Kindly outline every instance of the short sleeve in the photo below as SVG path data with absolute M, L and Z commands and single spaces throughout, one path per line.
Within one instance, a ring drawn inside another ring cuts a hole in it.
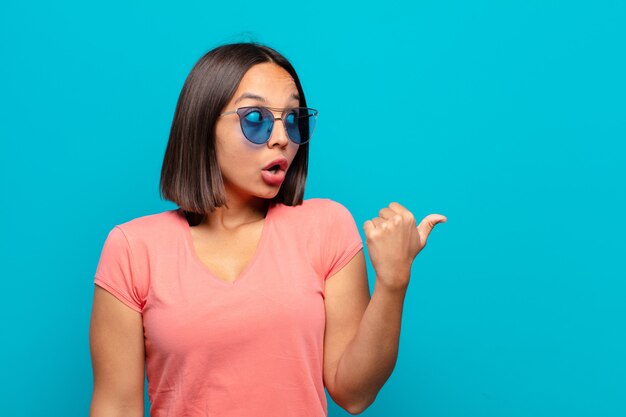
M 142 292 L 137 288 L 136 281 L 138 277 L 134 276 L 133 259 L 131 248 L 126 236 L 119 226 L 115 226 L 109 233 L 104 243 L 95 275 L 94 283 L 100 286 L 108 291 L 126 305 L 135 311 L 142 312 L 144 303 L 140 294 Z
M 327 200 L 327 207 L 325 212 L 324 227 L 322 247 L 322 261 L 325 268 L 325 280 L 333 275 L 346 265 L 363 246 L 360 234 L 353 217 L 346 207 L 339 203 L 332 200 Z

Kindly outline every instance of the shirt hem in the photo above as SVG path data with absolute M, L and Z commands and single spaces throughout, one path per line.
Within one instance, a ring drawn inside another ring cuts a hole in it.
M 100 278 L 96 275 L 94 282 L 94 284 L 98 285 L 114 295 L 118 299 L 126 305 L 132 309 L 140 313 L 143 313 L 142 309 L 136 305 L 133 301 L 127 298 L 123 293 Z
M 341 270 L 352 258 L 363 246 L 362 240 L 357 241 L 359 242 L 355 242 L 354 246 L 351 247 L 351 249 L 344 253 L 344 254 L 338 261 L 332 269 L 326 274 L 325 280 L 329 278 Z

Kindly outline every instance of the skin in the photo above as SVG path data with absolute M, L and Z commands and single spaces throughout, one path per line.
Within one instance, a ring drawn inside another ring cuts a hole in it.
M 280 157 L 287 158 L 290 167 L 300 146 L 289 139 L 281 121 L 276 121 L 269 140 L 264 144 L 253 144 L 246 139 L 241 130 L 238 114 L 229 114 L 219 118 L 216 125 L 216 154 L 224 182 L 227 207 L 220 207 L 207 215 L 204 223 L 190 228 L 197 255 L 212 273 L 223 280 L 230 282 L 234 281 L 252 258 L 261 235 L 268 201 L 277 195 L 281 185 L 269 185 L 261 178 L 261 170 L 271 162 Z M 233 96 L 221 112 L 232 111 L 239 107 L 258 105 L 279 109 L 299 106 L 298 91 L 293 78 L 280 66 L 270 63 L 264 63 L 253 66 L 246 72 Z M 280 117 L 280 111 L 273 111 L 275 117 Z M 245 95 L 253 95 L 261 98 L 250 98 Z
M 280 187 L 267 185 L 260 176 L 261 169 L 278 157 L 285 157 L 291 165 L 299 146 L 288 139 L 281 121 L 277 121 L 269 141 L 262 145 L 255 145 L 247 141 L 241 132 L 237 114 L 220 117 L 216 125 L 216 150 L 218 162 L 224 179 L 227 207 L 221 207 L 209 214 L 202 224 L 192 227 L 192 235 L 198 254 L 217 276 L 229 281 L 234 280 L 245 266 L 254 252 L 261 233 L 268 201 L 278 193 Z M 129 308 L 107 291 L 95 285 L 90 326 L 90 347 L 94 380 L 94 386 L 90 408 L 90 417 L 140 417 L 144 415 L 144 388 L 145 356 L 143 323 L 141 314 Z M 251 68 L 243 77 L 232 99 L 224 108 L 223 112 L 242 106 L 257 104 L 278 108 L 299 106 L 299 100 L 292 96 L 298 92 L 294 82 L 288 73 L 274 64 L 260 64 Z M 263 101 L 247 98 L 238 101 L 240 96 L 247 92 L 263 97 Z
M 352 414 L 358 414 L 370 405 L 392 372 L 397 358 L 402 309 L 414 258 L 425 247 L 428 236 L 436 224 L 447 220 L 444 215 L 434 214 L 427 216 L 417 225 L 413 214 L 400 204 L 394 202 L 379 211 L 379 216 L 365 222 L 363 226 L 370 259 L 376 273 L 374 294 L 370 296 L 364 252 L 360 251 L 339 271 L 325 281 L 326 325 L 324 339 L 323 377 L 326 388 L 335 402 Z M 191 228 L 195 248 L 203 262 L 218 276 L 227 281 L 235 280 L 254 253 L 261 233 L 268 200 L 277 194 L 280 186 L 268 186 L 260 176 L 260 170 L 277 157 L 285 157 L 291 165 L 299 146 L 289 140 L 280 120 L 276 122 L 269 141 L 261 146 L 247 142 L 241 131 L 237 114 L 221 116 L 216 124 L 216 153 L 223 176 L 228 207 L 221 207 L 208 215 L 205 222 Z M 90 416 L 143 416 L 144 365 L 145 355 L 141 315 L 126 306 L 102 288 L 96 286 L 90 331 L 90 342 L 94 375 L 94 389 Z M 243 77 L 236 92 L 223 111 L 229 111 L 241 106 L 256 105 L 279 108 L 299 106 L 296 86 L 290 75 L 280 67 L 270 62 L 253 66 Z M 246 93 L 257 95 L 263 99 L 239 98 Z
M 336 402 L 353 415 L 360 413 L 373 403 L 379 391 L 392 373 L 397 357 L 403 305 L 410 278 L 412 261 L 425 246 L 428 236 L 436 224 L 447 221 L 447 217 L 437 214 L 428 215 L 417 226 L 413 214 L 399 203 L 393 202 L 389 206 L 381 209 L 378 217 L 366 221 L 363 226 L 370 259 L 376 273 L 375 289 L 371 299 L 364 292 L 367 282 L 364 256 L 362 250 L 339 271 L 325 282 L 327 323 L 324 347 L 324 378 L 329 393 Z
M 216 125 L 216 150 L 218 162 L 223 176 L 228 208 L 222 206 L 209 215 L 207 221 L 209 228 L 224 228 L 233 227 L 247 222 L 264 218 L 267 200 L 277 196 L 281 185 L 268 185 L 262 180 L 260 172 L 267 164 L 279 157 L 287 158 L 290 166 L 298 150 L 299 146 L 288 139 L 282 121 L 276 121 L 269 141 L 261 145 L 253 144 L 246 139 L 241 131 L 238 114 L 230 114 L 219 118 Z M 298 93 L 295 83 L 290 74 L 276 64 L 264 63 L 251 67 L 244 75 L 233 97 L 225 107 L 223 111 L 232 111 L 239 107 L 255 105 L 277 108 L 295 107 L 299 106 Z M 263 99 L 239 98 L 246 93 L 257 95 Z M 274 111 L 275 117 L 280 117 L 280 112 Z

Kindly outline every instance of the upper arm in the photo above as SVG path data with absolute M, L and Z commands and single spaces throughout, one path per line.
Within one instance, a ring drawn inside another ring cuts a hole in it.
M 324 382 L 329 393 L 333 398 L 334 388 L 334 379 L 340 357 L 356 334 L 360 323 L 370 299 L 370 294 L 364 252 L 362 247 L 345 266 L 325 281 L 325 298 L 326 324 L 324 340 L 323 370 Z
M 94 380 L 94 388 L 90 416 L 95 417 L 108 415 L 143 416 L 144 412 L 144 366 L 145 360 L 143 326 L 142 315 L 127 306 L 106 290 L 95 284 L 90 326 L 90 347 Z

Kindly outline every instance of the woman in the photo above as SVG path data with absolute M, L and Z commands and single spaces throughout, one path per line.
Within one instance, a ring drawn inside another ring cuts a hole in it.
M 417 228 L 411 212 L 394 202 L 363 224 L 370 257 L 376 273 L 376 286 L 371 300 L 361 239 L 352 216 L 343 205 L 328 199 L 303 199 L 308 161 L 308 148 L 318 111 L 308 108 L 298 76 L 288 61 L 274 49 L 252 43 L 223 45 L 209 52 L 197 62 L 185 82 L 176 109 L 162 169 L 161 194 L 180 208 L 138 218 L 114 227 L 106 239 L 95 276 L 95 288 L 90 333 L 94 381 L 91 416 L 143 416 L 144 360 L 146 365 L 151 416 L 327 416 L 325 388 L 336 403 L 351 413 L 360 413 L 370 405 L 393 370 L 397 355 L 402 306 L 414 257 L 422 249 L 433 226 L 446 218 L 435 214 L 426 217 Z

